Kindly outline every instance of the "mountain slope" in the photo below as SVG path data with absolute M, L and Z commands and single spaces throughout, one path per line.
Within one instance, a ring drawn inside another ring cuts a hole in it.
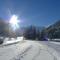
M 52 38 L 60 38 L 60 20 L 58 21 L 52 25 L 47 28 L 46 30 L 48 34 L 49 37 Z

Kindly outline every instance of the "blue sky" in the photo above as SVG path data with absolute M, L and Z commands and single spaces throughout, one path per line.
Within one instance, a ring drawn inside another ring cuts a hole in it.
M 11 16 L 11 15 L 16 14 L 14 15 L 18 15 L 20 20 L 24 22 L 21 22 L 21 26 L 35 25 L 38 26 L 48 26 L 52 24 L 58 20 L 60 19 L 60 0 L 0 0 L 0 17 L 1 17 L 6 20 L 9 20 Z

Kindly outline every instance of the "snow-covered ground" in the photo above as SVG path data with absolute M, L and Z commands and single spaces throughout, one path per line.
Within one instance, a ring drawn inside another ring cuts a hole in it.
M 49 42 L 55 44 L 60 45 L 60 42 Z
M 17 41 L 19 41 L 19 43 L 14 44 L 5 46 L 1 46 L 0 49 L 0 60 L 60 60 L 60 57 L 56 50 L 55 50 L 49 46 L 48 47 L 48 42 L 46 45 L 45 43 L 47 42 L 41 43 L 43 42 L 34 41 L 24 40 L 20 40 L 25 42 L 20 42 L 19 39 L 20 39 L 19 37 Z M 10 41 L 9 45 L 11 43 Z M 22 38 L 21 37 L 21 39 L 22 39 Z M 15 43 L 15 40 L 14 41 Z
M 14 38 L 8 39 L 10 38 L 5 38 L 4 43 L 1 45 L 7 45 L 20 42 L 23 40 L 23 37 L 17 37 L 16 39 Z

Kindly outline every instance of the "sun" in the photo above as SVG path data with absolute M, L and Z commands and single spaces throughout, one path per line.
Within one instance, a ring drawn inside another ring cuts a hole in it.
M 18 25 L 19 22 L 18 17 L 15 15 L 14 15 L 10 18 L 9 22 L 11 26 L 14 30 L 18 28 L 19 28 L 19 23 Z
M 18 23 L 18 19 L 16 18 L 19 18 L 15 15 L 13 15 L 10 20 L 9 22 L 14 25 L 16 25 Z

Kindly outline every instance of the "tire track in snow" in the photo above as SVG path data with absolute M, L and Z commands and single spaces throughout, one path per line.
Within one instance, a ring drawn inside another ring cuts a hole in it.
M 17 55 L 17 56 L 12 58 L 11 60 L 21 60 L 21 58 L 22 58 L 26 55 L 26 51 L 27 53 L 32 47 L 32 45 L 30 45 L 30 46 L 25 49 L 27 50 L 25 50 L 21 53 Z
M 40 51 L 41 49 L 39 45 L 38 53 L 34 56 L 32 60 L 34 60 L 40 55 Z

